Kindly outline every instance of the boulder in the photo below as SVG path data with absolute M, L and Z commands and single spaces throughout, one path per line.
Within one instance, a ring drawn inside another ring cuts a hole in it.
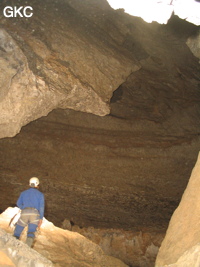
M 200 199 L 199 189 L 200 185 L 200 153 L 198 159 L 192 173 L 186 189 L 183 195 L 180 203 L 178 207 L 175 211 L 171 219 L 164 239 L 159 250 L 156 261 L 156 267 L 159 267 L 176 263 L 181 256 L 187 251 L 191 249 L 199 243 L 200 237 L 200 205 L 199 207 Z M 199 266 L 200 261 L 199 257 L 193 257 L 193 262 L 190 258 L 190 266 Z M 196 249 L 200 248 L 198 245 Z M 182 265 L 175 265 L 178 266 L 184 266 Z
M 163 266 L 165 267 L 192 267 L 190 266 L 198 267 L 200 262 L 200 243 L 199 243 L 187 251 L 180 257 L 176 263 L 168 265 Z
M 122 267 L 126 267 L 127 265 L 118 259 L 107 255 L 103 251 L 100 247 L 80 234 L 76 233 L 56 227 L 50 222 L 44 218 L 41 228 L 37 231 L 35 240 L 33 244 L 33 250 L 25 244 L 27 229 L 25 228 L 19 241 L 12 236 L 13 232 L 13 228 L 9 227 L 9 223 L 13 216 L 18 212 L 18 208 L 7 208 L 0 216 L 0 251 L 4 257 L 4 262 L 8 265 L 0 265 L 5 267 L 9 266 L 32 267 L 49 267 L 53 266 L 58 267 L 65 266 L 90 267 L 108 267 L 113 266 Z M 16 265 L 11 265 L 13 263 Z M 0 262 L 1 264 L 2 258 Z

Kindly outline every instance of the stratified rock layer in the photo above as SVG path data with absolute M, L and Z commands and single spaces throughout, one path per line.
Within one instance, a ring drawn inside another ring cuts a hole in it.
M 26 189 L 30 176 L 38 176 L 41 181 L 41 188 L 46 198 L 45 216 L 59 227 L 65 217 L 81 227 L 120 228 L 127 230 L 139 230 L 146 227 L 149 231 L 156 228 L 165 231 L 171 216 L 179 202 L 199 151 L 200 139 L 200 110 L 199 77 L 200 69 L 199 60 L 191 52 L 186 43 L 189 36 L 197 33 L 197 27 L 173 16 L 167 25 L 151 24 L 146 23 L 139 18 L 129 16 L 121 10 L 112 11 L 104 0 L 75 0 L 55 1 L 45 0 L 39 3 L 38 0 L 32 2 L 36 14 L 30 19 L 2 19 L 4 38 L 8 38 L 18 53 L 1 51 L 3 66 L 10 60 L 14 62 L 13 73 L 5 69 L 8 78 L 15 82 L 15 66 L 18 54 L 22 59 L 24 68 L 27 67 L 24 73 L 21 68 L 20 73 L 30 75 L 27 79 L 27 91 L 22 81 L 19 86 L 25 93 L 19 96 L 21 104 L 13 106 L 20 108 L 23 102 L 25 114 L 33 114 L 33 110 L 29 105 L 34 106 L 35 117 L 45 114 L 54 106 L 63 108 L 54 110 L 44 117 L 30 123 L 21 129 L 20 133 L 12 138 L 0 139 L 0 176 L 2 189 L 0 194 L 1 210 L 15 204 L 21 191 Z M 35 91 L 36 99 L 28 98 L 25 94 L 35 86 L 37 80 L 39 84 Z M 110 105 L 110 114 L 106 116 L 97 116 L 90 113 L 105 115 Z M 5 118 L 6 127 L 0 127 L 2 132 L 11 122 Z M 17 120 L 21 120 L 19 112 L 15 110 Z M 2 89 L 2 95 L 5 99 L 7 91 Z M 39 102 L 38 91 L 43 100 Z M 48 91 L 48 102 L 44 99 Z M 113 89 L 119 85 L 112 95 Z

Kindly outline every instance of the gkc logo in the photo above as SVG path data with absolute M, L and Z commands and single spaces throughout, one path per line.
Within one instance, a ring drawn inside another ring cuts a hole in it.
M 3 12 L 4 16 L 9 18 L 10 17 L 27 17 L 27 18 L 32 16 L 33 14 L 33 8 L 31 6 L 27 6 L 23 7 L 23 6 L 18 7 L 14 6 L 15 7 L 7 6 L 3 9 Z

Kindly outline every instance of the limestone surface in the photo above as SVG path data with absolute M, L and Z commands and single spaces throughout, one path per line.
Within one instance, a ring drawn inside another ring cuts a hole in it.
M 107 267 L 114 266 L 123 267 L 128 266 L 116 258 L 106 255 L 100 247 L 79 234 L 58 228 L 44 218 L 42 226 L 40 230 L 38 230 L 33 249 L 29 248 L 24 242 L 26 237 L 26 228 L 22 235 L 21 240 L 17 240 L 11 235 L 14 230 L 8 227 L 10 221 L 13 215 L 18 209 L 8 208 L 5 212 L 0 215 L 0 255 L 2 258 L 0 259 L 0 266 L 4 267 L 8 266 L 27 267 L 59 267 L 70 266 L 85 267 Z M 2 261 L 4 265 L 1 265 Z
M 125 49 L 118 44 L 97 24 L 95 24 L 83 14 L 71 5 L 70 1 L 60 2 L 35 0 L 31 3 L 34 10 L 34 15 L 30 19 L 20 18 L 15 18 L 14 25 L 9 19 L 5 19 L 2 13 L 0 16 L 1 25 L 0 34 L 0 95 L 1 99 L 0 104 L 0 138 L 16 135 L 20 130 L 22 126 L 36 119 L 46 115 L 55 108 L 68 108 L 80 111 L 96 114 L 102 116 L 109 114 L 110 110 L 109 102 L 114 90 L 116 90 L 126 79 L 130 74 L 140 68 L 139 62 Z M 1 1 L 0 6 L 1 11 L 9 3 Z M 23 1 L 19 0 L 17 4 L 21 6 Z M 108 13 L 112 11 L 108 8 L 104 11 Z
M 190 266 L 198 267 L 200 262 L 200 245 L 198 242 L 198 244 L 188 250 L 181 256 L 180 257 L 176 263 L 168 265 L 163 266 L 165 267 L 192 267 Z
M 66 218 L 80 227 L 113 228 L 135 231 L 143 229 L 165 232 L 172 214 L 179 202 L 199 152 L 200 140 L 200 126 L 199 122 L 200 112 L 199 76 L 200 70 L 199 59 L 194 56 L 186 44 L 187 39 L 198 32 L 197 27 L 173 15 L 166 26 L 155 23 L 146 23 L 140 18 L 127 15 L 121 10 L 113 11 L 105 0 L 46 0 L 42 1 L 32 0 L 35 16 L 26 20 L 19 18 L 10 19 L 0 18 L 2 29 L 1 69 L 5 74 L 1 74 L 1 102 L 5 109 L 0 112 L 5 124 L 0 127 L 0 131 L 7 130 L 13 135 L 20 130 L 13 138 L 0 138 L 0 177 L 1 183 L 0 202 L 2 211 L 15 204 L 20 193 L 28 187 L 28 181 L 33 175 L 41 179 L 41 189 L 45 195 L 47 206 L 45 210 L 45 217 L 59 227 Z M 13 113 L 14 123 L 7 115 L 8 109 Z M 12 0 L 0 1 L 0 7 L 6 4 Z M 16 75 L 17 66 L 23 66 Z M 6 81 L 13 81 L 11 88 Z M 28 122 L 41 116 L 43 117 L 29 123 Z M 45 116 L 54 107 L 58 107 Z M 13 97 L 18 96 L 15 103 Z M 21 0 L 15 0 L 21 5 Z M 149 249 L 155 251 L 153 246 Z
M 200 30 L 199 33 L 188 38 L 187 42 L 186 42 L 188 46 L 192 52 L 196 57 L 200 59 Z M 200 64 L 200 61 L 199 62 Z
M 170 221 L 169 226 L 167 230 L 166 235 L 161 245 L 156 261 L 156 267 L 173 264 L 178 261 L 180 263 L 190 255 L 190 260 L 187 265 L 182 266 L 188 266 L 190 262 L 191 266 L 199 266 L 200 262 L 200 259 L 195 251 L 199 251 L 200 229 L 200 222 L 199 218 L 200 214 L 200 209 L 199 205 L 200 199 L 199 191 L 200 181 L 200 154 L 193 170 L 189 181 L 186 189 L 183 195 L 180 203 L 178 207 L 175 211 Z M 189 250 L 193 251 L 192 255 L 188 252 Z M 171 265 L 174 266 L 180 266 L 182 265 Z M 186 254 L 182 256 L 185 252 Z M 178 259 L 181 257 L 180 261 Z

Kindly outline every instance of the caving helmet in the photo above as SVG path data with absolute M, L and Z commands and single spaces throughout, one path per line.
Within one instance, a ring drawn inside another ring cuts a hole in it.
M 30 177 L 29 184 L 31 187 L 37 187 L 39 184 L 40 183 L 38 178 L 36 177 L 32 177 L 31 179 Z

